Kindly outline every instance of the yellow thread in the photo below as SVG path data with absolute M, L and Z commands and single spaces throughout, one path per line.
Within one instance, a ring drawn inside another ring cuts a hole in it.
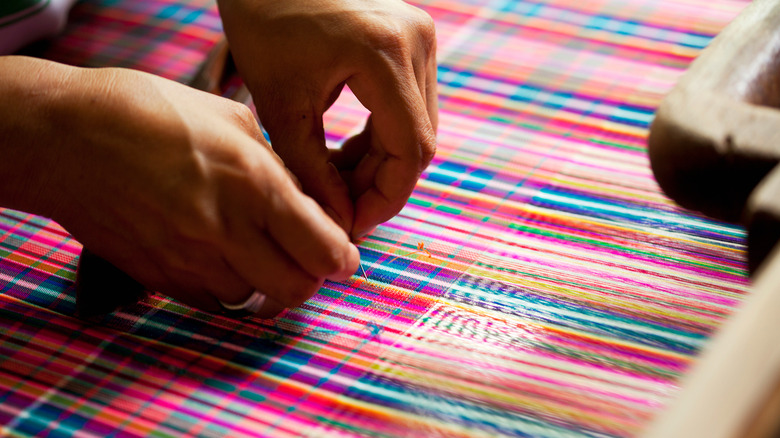
M 389 263 L 401 257 L 407 256 L 423 252 L 430 258 L 434 258 L 433 257 L 429 250 L 427 250 L 424 246 L 424 242 L 418 242 L 417 247 L 418 249 L 414 251 L 408 252 L 409 253 L 399 255 L 387 261 L 387 263 Z
M 424 242 L 418 242 L 417 246 L 417 250 L 409 252 L 405 254 L 401 254 L 388 260 L 386 263 L 390 263 L 398 258 L 415 254 L 422 252 L 430 258 L 433 258 L 433 256 L 429 250 L 424 247 Z M 362 262 L 359 262 L 360 269 L 366 281 L 368 282 L 370 281 L 367 275 L 365 270 L 362 265 Z

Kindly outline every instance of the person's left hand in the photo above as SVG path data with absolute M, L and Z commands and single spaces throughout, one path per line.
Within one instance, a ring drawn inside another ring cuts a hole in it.
M 438 110 L 436 85 L 435 32 L 432 20 L 426 13 L 399 0 L 219 0 L 219 5 L 231 50 L 238 69 L 255 99 L 258 116 L 270 135 L 272 146 L 300 181 L 304 191 L 318 201 L 335 221 L 356 238 L 398 213 L 409 197 L 420 175 L 434 155 Z M 371 114 L 363 132 L 348 140 L 339 151 L 328 151 L 325 142 L 322 116 L 338 96 L 346 83 Z

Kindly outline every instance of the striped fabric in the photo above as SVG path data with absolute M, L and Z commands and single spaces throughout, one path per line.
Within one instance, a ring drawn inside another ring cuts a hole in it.
M 57 61 L 74 65 L 94 67 L 108 66 L 133 68 L 188 83 L 205 58 L 208 51 L 222 35 L 221 22 L 213 0 L 80 0 L 71 12 L 69 26 L 63 36 L 55 41 L 38 55 Z
M 204 436 L 335 436 L 418 437 L 499 436 L 576 437 L 634 436 L 675 396 L 679 381 L 709 337 L 740 302 L 746 291 L 743 229 L 678 209 L 660 193 L 649 169 L 644 140 L 655 107 L 700 50 L 746 3 L 727 0 L 554 0 L 421 0 L 418 4 L 435 17 L 439 41 L 441 112 L 438 153 L 403 212 L 359 243 L 365 273 L 342 283 L 327 283 L 313 299 L 273 320 L 235 320 L 204 313 L 159 296 L 92 322 L 74 318 L 74 273 L 80 246 L 52 221 L 9 210 L 0 210 L 0 435 L 65 437 Z M 90 0 L 78 5 L 68 35 L 51 50 L 59 59 L 81 64 L 133 66 L 186 81 L 195 69 L 200 55 L 218 36 L 218 21 L 211 2 Z M 365 113 L 348 93 L 327 114 L 328 139 L 333 145 L 361 127 Z

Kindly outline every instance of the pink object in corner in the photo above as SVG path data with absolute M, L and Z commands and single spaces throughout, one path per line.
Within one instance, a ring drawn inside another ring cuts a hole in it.
M 12 0 L 0 6 L 0 55 L 10 54 L 35 41 L 53 36 L 61 32 L 65 25 L 69 11 L 76 0 Z

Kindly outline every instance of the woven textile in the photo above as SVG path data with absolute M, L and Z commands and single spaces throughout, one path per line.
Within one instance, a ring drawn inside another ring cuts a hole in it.
M 92 322 L 74 318 L 74 274 L 80 245 L 48 219 L 0 209 L 0 435 L 23 436 L 376 436 L 634 436 L 672 399 L 681 378 L 709 337 L 739 303 L 746 290 L 743 229 L 678 209 L 661 194 L 650 172 L 644 143 L 653 110 L 693 58 L 746 3 L 722 0 L 603 0 L 599 1 L 433 0 L 417 2 L 436 19 L 439 42 L 441 110 L 438 153 L 403 212 L 359 243 L 368 282 L 361 274 L 343 283 L 327 283 L 313 299 L 273 320 L 235 320 L 203 313 L 159 296 Z M 91 0 L 77 5 L 68 34 L 47 52 L 54 58 L 78 64 L 132 66 L 185 81 L 192 75 L 206 50 L 219 37 L 219 22 L 212 2 Z M 327 114 L 328 140 L 335 144 L 362 126 L 365 113 L 348 93 Z
M 191 79 L 213 45 L 222 35 L 221 22 L 213 0 L 80 0 L 71 12 L 69 25 L 63 36 L 55 40 L 39 55 L 57 61 L 79 66 L 98 67 L 108 66 L 134 68 L 186 83 Z

